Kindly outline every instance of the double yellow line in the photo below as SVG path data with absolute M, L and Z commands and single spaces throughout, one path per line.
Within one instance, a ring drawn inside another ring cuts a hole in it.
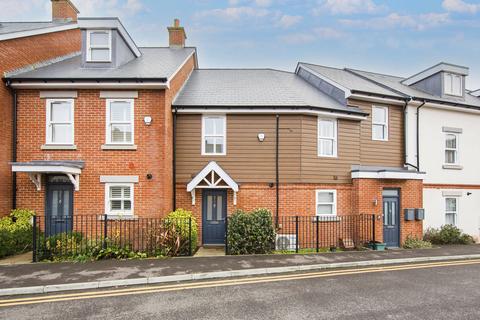
M 407 270 L 470 265 L 480 264 L 480 258 L 473 260 L 467 260 L 443 262 L 434 262 L 418 264 L 412 264 L 376 267 L 370 267 L 354 269 L 314 272 L 295 274 L 277 275 L 247 278 L 239 278 L 223 280 L 193 282 L 169 285 L 162 285 L 143 287 L 120 289 L 63 294 L 52 295 L 0 300 L 0 307 L 16 306 L 54 302 L 100 298 L 134 295 L 195 289 L 230 286 L 254 284 L 308 279 L 361 274 Z

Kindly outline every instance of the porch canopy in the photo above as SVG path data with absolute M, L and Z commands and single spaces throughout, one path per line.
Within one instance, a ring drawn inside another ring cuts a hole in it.
M 237 201 L 237 193 L 239 189 L 238 185 L 218 164 L 214 161 L 210 161 L 190 182 L 187 186 L 187 192 L 190 192 L 192 196 L 192 205 L 195 205 L 195 189 L 199 188 L 210 189 L 226 189 L 231 188 L 234 192 L 234 199 L 233 204 L 236 205 Z
M 41 180 L 42 174 L 62 174 L 66 175 L 74 186 L 75 191 L 79 191 L 79 177 L 84 167 L 84 161 L 72 161 L 68 160 L 62 161 L 57 160 L 53 161 L 37 160 L 39 161 L 19 162 L 11 163 L 12 167 L 12 172 L 24 172 L 28 174 L 32 182 L 35 184 L 37 191 L 41 191 Z
M 353 165 L 351 168 L 351 176 L 354 180 L 356 178 L 379 179 L 387 179 L 410 180 L 423 180 L 425 176 L 425 172 L 422 172 L 414 170 L 410 170 L 406 168 L 392 167 L 363 166 L 357 165 Z

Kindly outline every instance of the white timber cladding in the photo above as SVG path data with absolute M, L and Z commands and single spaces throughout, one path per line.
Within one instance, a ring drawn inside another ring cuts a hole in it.
M 320 189 L 316 191 L 316 215 L 322 217 L 337 216 L 337 190 L 326 190 Z
M 74 145 L 74 99 L 46 99 L 46 145 Z
M 107 99 L 106 102 L 107 113 L 106 120 L 106 145 L 134 145 L 134 99 Z
M 226 115 L 202 115 L 202 140 L 201 155 L 226 155 L 227 141 L 227 119 Z
M 337 157 L 338 141 L 337 142 L 338 132 L 338 124 L 337 119 L 331 118 L 323 118 L 319 117 L 317 122 L 318 128 L 318 157 Z
M 111 62 L 112 58 L 112 34 L 111 30 L 99 29 L 95 30 L 87 30 L 87 61 L 92 62 Z

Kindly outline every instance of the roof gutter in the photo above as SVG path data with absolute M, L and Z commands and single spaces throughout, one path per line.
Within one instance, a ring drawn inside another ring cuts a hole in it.
M 12 79 L 3 79 L 7 84 L 13 88 L 22 89 L 40 89 L 44 88 L 49 89 L 62 89 L 66 88 L 79 89 L 130 89 L 134 88 L 153 89 L 169 89 L 169 84 L 166 78 L 154 79 L 106 79 L 95 78 L 93 79 L 66 79 L 44 80 Z

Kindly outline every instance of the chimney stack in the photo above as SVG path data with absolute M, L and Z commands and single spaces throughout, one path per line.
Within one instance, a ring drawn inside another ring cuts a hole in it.
M 184 28 L 180 26 L 180 20 L 178 19 L 174 19 L 174 23 L 172 27 L 167 27 L 169 34 L 169 44 L 170 48 L 181 48 L 185 47 L 186 34 Z
M 55 21 L 62 21 L 66 22 L 69 21 L 76 22 L 77 20 L 79 11 L 78 10 L 73 3 L 69 0 L 51 0 L 52 4 L 52 20 Z

